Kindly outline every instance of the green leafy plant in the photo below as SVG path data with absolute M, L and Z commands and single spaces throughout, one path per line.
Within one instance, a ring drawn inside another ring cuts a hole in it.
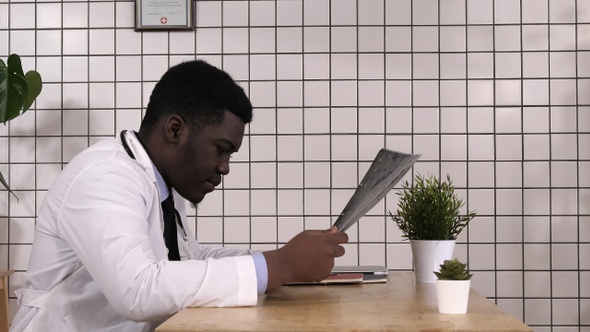
M 8 58 L 6 63 L 0 58 L 0 122 L 4 124 L 9 121 L 21 115 L 29 109 L 42 90 L 42 80 L 41 76 L 37 71 L 31 70 L 24 74 L 20 58 L 17 54 L 11 54 Z M 0 183 L 12 194 L 16 196 L 10 188 L 4 176 L 0 173 Z
M 406 181 L 402 182 L 402 190 L 397 193 L 400 197 L 397 210 L 395 214 L 389 211 L 389 215 L 402 232 L 402 236 L 410 240 L 455 240 L 464 227 L 475 217 L 476 213 L 472 211 L 464 215 L 460 215 L 460 208 L 465 204 L 455 193 L 451 178 L 447 174 L 446 181 L 442 181 L 437 177 L 431 175 L 427 177 L 417 174 L 414 178 L 413 185 Z
M 444 260 L 443 264 L 440 264 L 440 272 L 433 272 L 439 280 L 470 280 L 472 276 L 466 269 L 467 265 L 462 263 L 456 258 L 450 260 Z

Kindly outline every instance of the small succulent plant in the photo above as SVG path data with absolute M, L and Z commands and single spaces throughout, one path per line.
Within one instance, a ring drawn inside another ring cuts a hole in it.
M 472 276 L 466 268 L 467 264 L 463 264 L 456 258 L 450 260 L 444 260 L 443 264 L 440 264 L 440 272 L 434 272 L 436 276 L 437 276 L 439 280 L 470 280 Z

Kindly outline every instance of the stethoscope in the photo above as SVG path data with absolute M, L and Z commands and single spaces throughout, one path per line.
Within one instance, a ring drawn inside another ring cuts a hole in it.
M 129 156 L 130 157 L 135 160 L 136 159 L 133 152 L 130 147 L 127 141 L 126 136 L 127 130 L 122 130 L 120 133 L 120 138 L 123 146 L 126 152 Z M 175 210 L 176 218 L 175 218 L 178 226 L 179 226 L 182 232 L 183 238 L 186 244 L 188 245 L 188 236 L 186 231 L 181 221 L 181 217 L 176 209 L 173 210 Z M 169 195 L 172 195 L 172 192 L 169 188 Z

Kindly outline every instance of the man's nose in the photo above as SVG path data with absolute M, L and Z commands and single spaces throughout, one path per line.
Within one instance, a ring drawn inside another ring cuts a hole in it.
M 230 171 L 229 160 L 223 160 L 218 164 L 217 168 L 217 172 L 218 174 L 227 175 Z

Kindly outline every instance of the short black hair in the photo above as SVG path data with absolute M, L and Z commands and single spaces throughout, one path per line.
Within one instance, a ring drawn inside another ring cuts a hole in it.
M 140 129 L 140 133 L 145 134 L 149 133 L 161 118 L 174 114 L 180 115 L 185 121 L 196 120 L 199 125 L 211 125 L 221 123 L 225 111 L 229 111 L 248 123 L 252 120 L 252 105 L 244 91 L 231 77 L 228 73 L 202 60 L 195 60 L 180 63 L 170 68 L 162 77 L 153 90 Z

